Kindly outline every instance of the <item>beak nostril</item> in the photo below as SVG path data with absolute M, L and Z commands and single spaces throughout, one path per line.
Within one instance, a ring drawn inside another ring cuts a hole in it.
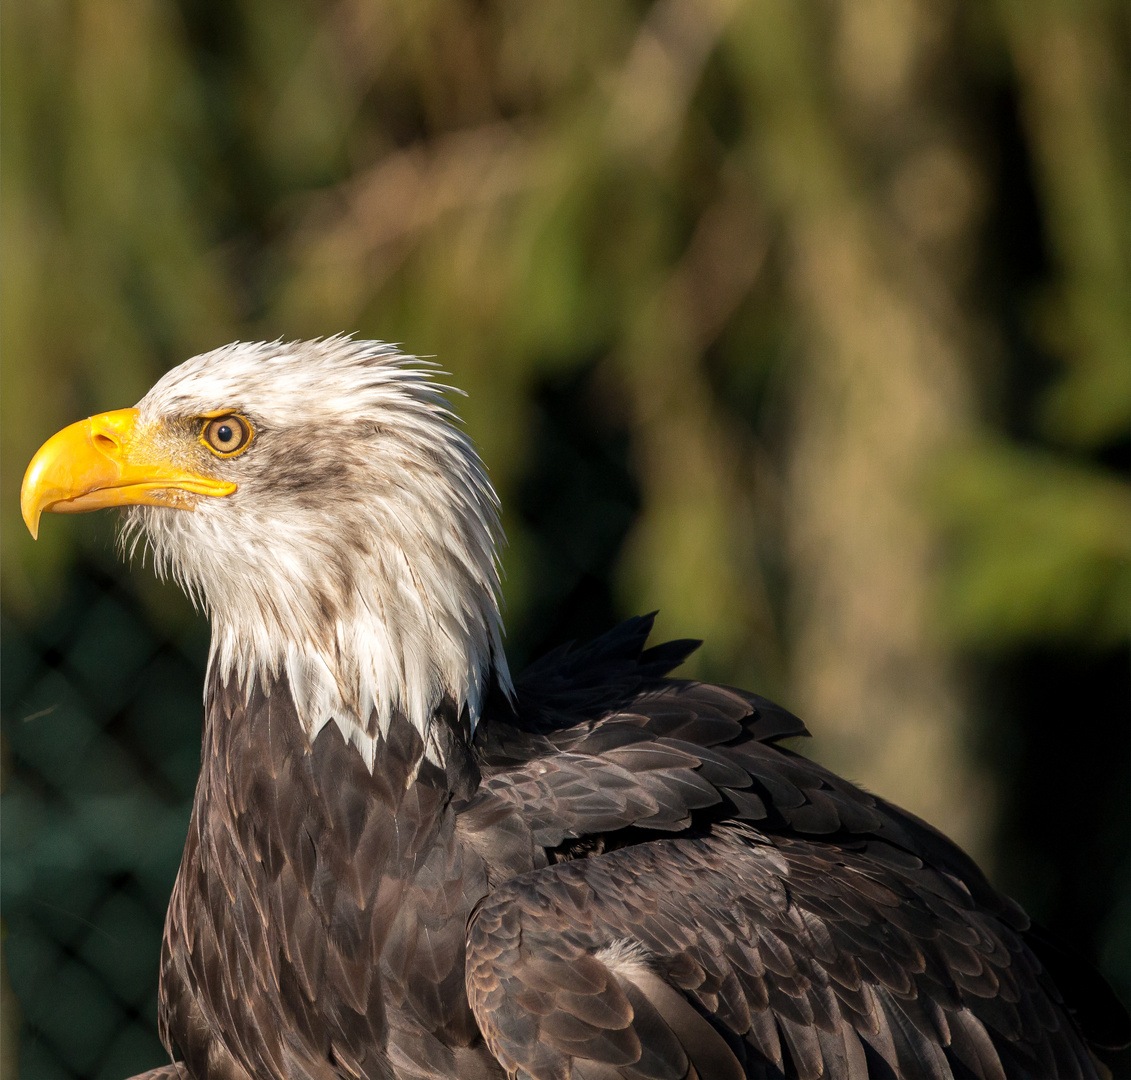
M 92 435 L 92 441 L 95 447 L 102 451 L 114 450 L 118 445 L 118 441 L 103 433 L 95 431 Z

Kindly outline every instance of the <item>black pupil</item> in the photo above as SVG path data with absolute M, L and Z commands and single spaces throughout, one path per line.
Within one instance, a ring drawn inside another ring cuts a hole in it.
M 217 430 L 217 435 L 220 442 L 225 443 L 229 442 L 234 438 L 232 428 L 226 424 L 221 426 Z

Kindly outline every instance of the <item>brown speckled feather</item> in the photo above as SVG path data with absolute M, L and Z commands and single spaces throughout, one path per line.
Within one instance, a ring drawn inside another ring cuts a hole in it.
M 254 692 L 248 702 L 215 683 L 211 689 L 202 771 L 186 850 L 167 919 L 162 970 L 162 1027 L 166 1040 L 178 1044 L 194 1077 L 384 1077 L 413 1074 L 393 1064 L 399 1059 L 437 1062 L 430 1075 L 456 1075 L 457 1063 L 482 1042 L 463 989 L 464 926 L 471 907 L 487 890 L 485 864 L 456 840 L 453 794 L 470 792 L 478 777 L 470 754 L 450 754 L 448 773 L 423 760 L 421 736 L 408 723 L 393 723 L 373 774 L 334 724 L 327 725 L 310 746 L 296 720 L 285 683 Z M 482 1076 L 500 1075 L 488 1066 Z
M 245 699 L 217 681 L 210 688 L 202 774 L 185 855 L 169 913 L 162 970 L 162 1030 L 195 1078 L 480 1078 L 673 1080 L 789 1077 L 838 1080 L 1090 1080 L 1104 1075 L 1080 1031 L 1088 1009 L 1116 1018 L 1098 1036 L 1118 1039 L 1118 1009 L 1097 982 L 1054 986 L 1023 911 L 995 892 L 971 861 L 934 829 L 773 743 L 805 731 L 800 721 L 753 694 L 665 678 L 689 643 L 642 651 L 650 620 L 633 620 L 583 651 L 557 653 L 519 681 L 516 706 L 493 696 L 471 746 L 461 717 L 438 714 L 443 769 L 427 759 L 416 728 L 394 720 L 372 773 L 332 723 L 309 745 L 282 681 Z

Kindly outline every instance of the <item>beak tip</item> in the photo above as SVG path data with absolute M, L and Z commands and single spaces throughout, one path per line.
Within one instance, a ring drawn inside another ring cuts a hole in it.
M 41 508 L 35 504 L 35 500 L 21 497 L 21 515 L 34 541 L 38 539 L 38 530 L 41 513 Z
M 21 515 L 33 539 L 37 540 L 40 520 L 44 507 L 44 501 L 41 491 L 41 475 L 43 470 L 41 460 L 42 448 L 32 460 L 26 471 L 21 485 L 20 498 Z

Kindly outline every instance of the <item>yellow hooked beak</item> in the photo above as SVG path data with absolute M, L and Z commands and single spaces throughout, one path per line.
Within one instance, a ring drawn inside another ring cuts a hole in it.
M 194 473 L 171 461 L 168 442 L 151 437 L 139 426 L 137 409 L 124 409 L 98 415 L 68 426 L 49 439 L 34 456 L 25 474 L 21 490 L 21 514 L 34 539 L 42 512 L 75 513 L 116 506 L 142 504 L 191 509 L 193 501 L 187 495 L 227 496 L 237 489 L 237 484 Z

